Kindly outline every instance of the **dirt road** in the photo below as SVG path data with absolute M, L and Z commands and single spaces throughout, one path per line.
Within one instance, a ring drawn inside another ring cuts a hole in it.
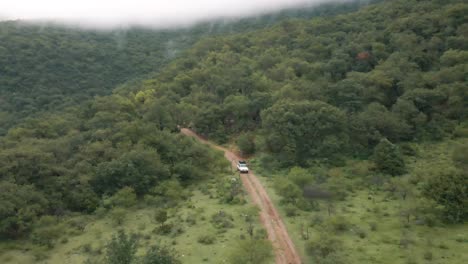
M 268 238 L 274 246 L 276 259 L 276 264 L 298 264 L 302 263 L 298 254 L 283 222 L 266 191 L 256 176 L 250 170 L 249 174 L 241 174 L 241 179 L 245 188 L 254 204 L 260 208 L 260 219 L 268 234 Z M 180 130 L 185 135 L 193 137 L 210 146 L 219 150 L 224 151 L 226 159 L 233 163 L 235 167 L 235 162 L 242 159 L 229 150 L 214 144 L 204 139 L 196 134 L 192 131 L 184 128 Z

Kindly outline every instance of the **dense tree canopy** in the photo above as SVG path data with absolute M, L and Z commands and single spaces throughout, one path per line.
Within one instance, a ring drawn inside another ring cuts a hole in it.
M 385 138 L 396 145 L 406 141 L 439 140 L 451 135 L 457 125 L 467 121 L 468 96 L 466 86 L 468 35 L 467 4 L 462 0 L 439 1 L 395 0 L 365 7 L 356 12 L 329 17 L 287 20 L 268 28 L 265 20 L 258 30 L 233 35 L 205 37 L 164 69 L 158 69 L 172 57 L 169 53 L 187 46 L 196 39 L 181 37 L 189 31 L 153 33 L 140 29 L 102 33 L 51 27 L 43 33 L 37 26 L 19 26 L 14 22 L 0 23 L 0 130 L 0 175 L 0 237 L 15 238 L 26 235 L 35 219 L 43 215 L 61 215 L 71 211 L 93 212 L 103 198 L 114 195 L 124 188 L 131 188 L 139 198 L 169 184 L 180 187 L 208 176 L 227 167 L 220 155 L 178 133 L 177 126 L 190 126 L 202 134 L 221 142 L 240 135 L 239 143 L 246 140 L 268 156 L 267 160 L 282 167 L 307 166 L 316 163 L 336 163 L 343 156 L 369 158 L 378 144 Z M 384 147 L 381 171 L 391 174 L 401 174 L 403 166 L 391 148 Z M 453 197 L 461 190 L 449 185 L 445 190 L 427 195 L 440 203 L 459 200 Z M 134 77 L 156 71 L 154 77 L 120 86 L 110 95 L 110 89 Z M 465 217 L 458 202 L 450 210 L 455 208 L 455 217 Z M 459 150 L 456 163 L 462 163 L 464 150 Z M 466 179 L 455 173 L 450 175 L 458 182 Z M 203 35 L 203 29 L 194 29 L 196 37 Z M 300 190 L 295 188 L 290 195 L 293 199 Z M 180 46 L 173 47 L 174 39 L 182 41 Z M 42 111 L 37 117 L 29 114 Z
M 97 95 L 108 95 L 117 85 L 122 89 L 137 90 L 140 86 L 136 80 L 155 73 L 202 37 L 237 32 L 246 32 L 267 27 L 292 17 L 306 18 L 333 15 L 354 10 L 375 0 L 357 0 L 346 4 L 325 4 L 319 7 L 287 10 L 276 13 L 250 18 L 235 19 L 226 21 L 220 20 L 203 23 L 187 28 L 157 30 L 134 27 L 108 30 L 91 30 L 57 25 L 53 23 L 42 23 L 38 24 L 19 21 L 5 21 L 0 23 L 0 135 L 4 135 L 9 128 L 29 116 L 44 112 L 60 110 L 68 106 L 80 103 Z M 206 42 L 198 46 L 210 44 Z
M 395 144 L 415 140 L 439 140 L 451 134 L 456 124 L 466 120 L 466 62 L 466 19 L 459 15 L 467 9 L 464 1 L 389 1 L 363 8 L 358 12 L 327 18 L 285 21 L 265 30 L 224 37 L 207 38 L 198 43 L 156 78 L 146 82 L 143 89 L 152 93 L 156 101 L 163 100 L 167 110 L 179 124 L 192 124 L 198 132 L 223 142 L 231 136 L 252 131 L 263 137 L 256 137 L 261 149 L 269 151 L 286 166 L 294 163 L 303 165 L 310 159 L 335 160 L 337 153 L 364 156 L 369 156 L 381 139 L 386 138 Z

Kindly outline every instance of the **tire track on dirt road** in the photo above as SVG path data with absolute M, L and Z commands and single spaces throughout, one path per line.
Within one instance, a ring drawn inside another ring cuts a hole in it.
M 276 264 L 302 264 L 301 260 L 282 220 L 278 212 L 274 206 L 265 189 L 253 172 L 251 170 L 248 174 L 241 174 L 241 180 L 245 189 L 251 198 L 252 202 L 260 208 L 260 220 L 267 232 L 268 238 L 272 243 L 275 250 L 275 259 Z M 191 130 L 190 129 L 182 128 L 181 133 L 195 138 L 204 143 L 209 145 L 214 148 L 223 151 L 226 158 L 233 163 L 241 159 L 241 158 L 231 151 L 220 146 L 216 145 L 201 137 Z

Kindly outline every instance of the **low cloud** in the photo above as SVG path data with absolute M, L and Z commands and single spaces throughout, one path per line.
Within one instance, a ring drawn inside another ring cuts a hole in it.
M 165 27 L 184 26 L 199 22 L 223 18 L 236 18 L 272 12 L 287 8 L 316 5 L 327 2 L 344 2 L 349 0 L 67 0 L 0 0 L 0 17 L 4 20 L 31 20 L 50 21 L 89 27 L 116 27 L 137 25 L 161 28 Z

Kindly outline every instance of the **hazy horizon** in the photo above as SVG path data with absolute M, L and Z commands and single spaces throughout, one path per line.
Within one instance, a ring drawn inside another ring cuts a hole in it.
M 173 0 L 169 2 L 161 0 L 150 1 L 146 0 L 116 0 L 112 1 L 108 0 L 95 1 L 91 0 L 71 1 L 47 0 L 40 1 L 28 0 L 1 0 L 0 5 L 0 21 L 11 20 L 51 22 L 69 25 L 97 28 L 107 28 L 127 26 L 143 26 L 161 28 L 179 26 L 185 26 L 210 20 L 239 18 L 258 15 L 280 11 L 284 9 L 315 5 L 330 2 L 347 2 L 352 0 L 217 0 L 199 0 L 195 1 L 179 0 Z

